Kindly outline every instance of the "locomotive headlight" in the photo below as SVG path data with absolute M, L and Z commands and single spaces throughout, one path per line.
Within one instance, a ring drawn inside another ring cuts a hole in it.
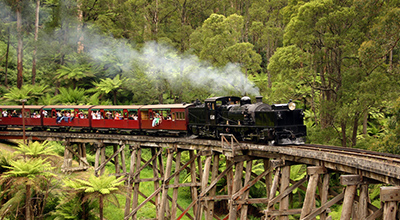
M 293 111 L 294 109 L 295 111 L 296 105 L 295 103 L 290 101 L 288 104 L 288 106 L 289 110 Z

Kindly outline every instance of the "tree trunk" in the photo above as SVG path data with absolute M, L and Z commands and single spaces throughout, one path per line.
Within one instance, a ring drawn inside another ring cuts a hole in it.
M 10 27 L 8 27 L 8 38 L 7 43 L 6 56 L 5 71 L 5 85 L 8 89 L 8 79 L 7 74 L 8 76 L 8 62 L 9 54 L 10 38 Z
M 17 86 L 20 90 L 21 89 L 23 82 L 23 50 L 22 31 L 22 23 L 21 10 L 20 1 L 17 1 L 17 7 L 16 11 L 17 19 L 17 33 L 18 37 L 17 54 L 17 71 L 18 69 L 17 78 Z
M 341 130 L 342 134 L 342 145 L 343 147 L 347 147 L 346 144 L 346 121 L 342 121 L 341 123 L 341 127 L 342 131 Z
M 367 109 L 364 113 L 363 122 L 363 134 L 366 138 L 367 134 L 368 118 L 368 111 Z
M 117 105 L 117 91 L 113 91 L 114 105 Z
M 25 210 L 25 214 L 26 220 L 30 220 L 32 219 L 31 212 L 31 186 L 27 184 L 26 187 L 26 195 Z
M 103 208 L 104 204 L 103 199 L 104 201 L 103 195 L 100 195 L 99 200 L 99 208 L 100 220 L 103 220 L 104 219 L 103 214 Z
M 39 16 L 40 4 L 40 0 L 37 0 L 36 3 L 36 12 L 35 29 L 35 33 L 34 37 L 35 43 L 35 47 L 33 52 L 32 75 L 32 85 L 36 84 L 35 83 L 36 77 L 36 62 L 37 44 L 38 37 L 39 21 Z
M 84 38 L 82 33 L 83 21 L 83 11 L 81 9 L 81 3 L 82 2 L 78 1 L 78 6 L 77 4 L 78 12 L 78 19 L 79 23 L 77 27 L 78 40 L 78 44 L 77 53 L 79 54 L 83 52 L 84 48 L 83 42 L 82 44 Z
M 352 146 L 353 148 L 356 144 L 357 137 L 358 125 L 359 117 L 360 113 L 358 112 L 356 113 L 355 114 L 353 127 L 352 142 Z

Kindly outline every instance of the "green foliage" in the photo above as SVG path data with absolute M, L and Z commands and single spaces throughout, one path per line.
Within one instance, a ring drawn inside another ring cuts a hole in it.
M 45 159 L 37 158 L 33 158 L 35 159 L 24 160 L 10 161 L 10 166 L 4 166 L 4 167 L 9 169 L 9 171 L 5 172 L 3 176 L 3 177 L 7 178 L 8 177 L 19 177 L 24 178 L 24 183 L 32 185 L 35 181 L 38 176 L 48 177 L 55 176 L 55 175 L 49 172 L 52 168 L 51 164 Z
M 56 102 L 60 104 L 77 104 L 75 105 L 82 104 L 86 104 L 85 93 L 86 95 L 85 89 L 81 88 L 65 88 L 63 87 L 59 89 L 60 94 L 55 97 Z
M 30 156 L 31 157 L 35 158 L 46 155 L 48 156 L 51 155 L 56 155 L 54 151 L 55 150 L 52 143 L 47 141 L 45 141 L 42 143 L 36 141 L 29 144 L 19 143 L 18 147 L 15 149 L 17 150 L 16 152 L 21 154 Z
M 38 103 L 38 99 L 45 93 L 48 87 L 49 86 L 33 85 L 25 84 L 19 89 L 15 87 L 10 88 L 9 92 L 5 94 L 4 93 L 3 99 L 4 99 L 10 104 L 21 104 L 20 100 L 26 99 L 27 100 L 26 104 L 36 104 Z

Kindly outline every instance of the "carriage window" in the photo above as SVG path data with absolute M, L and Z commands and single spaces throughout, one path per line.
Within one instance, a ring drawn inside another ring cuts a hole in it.
M 176 120 L 185 120 L 185 112 L 176 112 Z
M 138 116 L 137 111 L 129 111 L 128 114 L 129 115 L 128 118 L 130 120 L 138 120 Z
M 141 119 L 144 120 L 149 120 L 148 113 L 148 111 L 142 111 L 141 114 Z

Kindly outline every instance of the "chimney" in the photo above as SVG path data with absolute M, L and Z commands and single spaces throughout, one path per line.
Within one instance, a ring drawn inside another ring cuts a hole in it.
M 256 96 L 256 103 L 262 103 L 262 100 L 263 96 Z

